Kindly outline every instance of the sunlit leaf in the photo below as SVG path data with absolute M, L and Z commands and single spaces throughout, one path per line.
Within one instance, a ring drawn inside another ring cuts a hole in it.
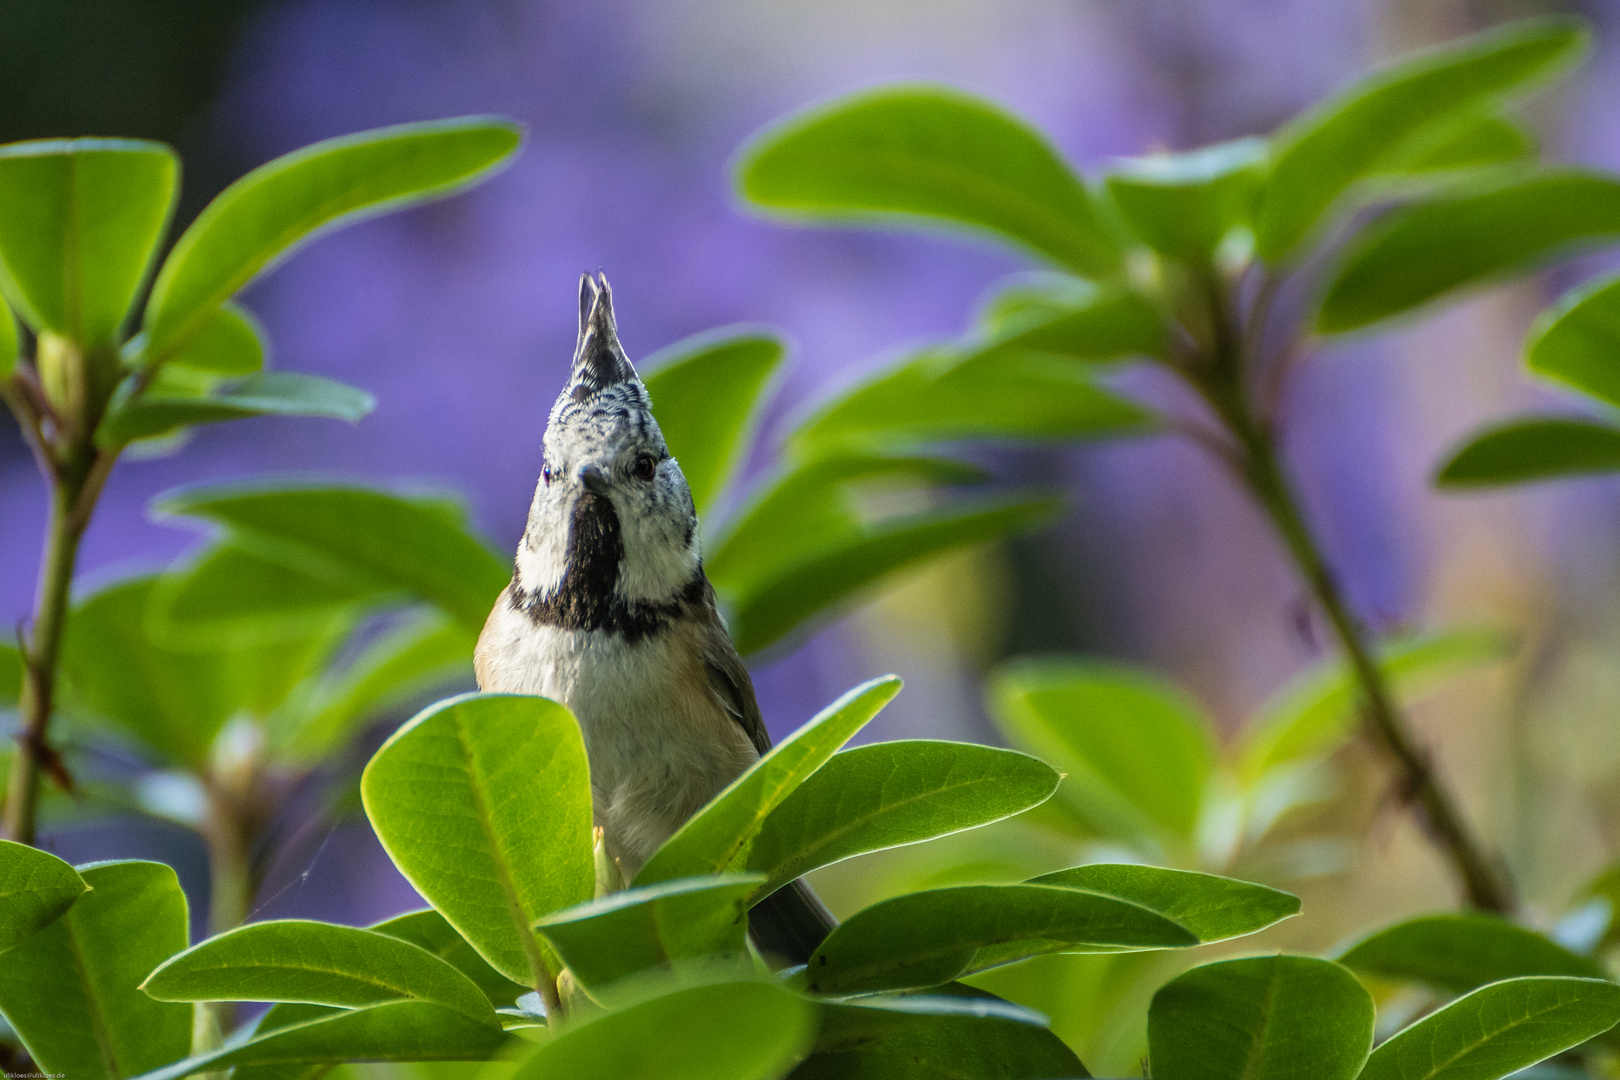
M 0 381 L 8 380 L 15 371 L 19 354 L 19 342 L 17 325 L 9 304 L 0 301 Z
M 398 916 L 370 926 L 372 931 L 412 943 L 445 961 L 469 978 L 496 1007 L 509 1007 L 529 989 L 506 978 L 489 965 L 455 930 L 438 911 L 429 908 Z M 266 1030 L 261 1022 L 259 1030 Z
M 1601 277 L 1564 295 L 1555 306 L 1542 314 L 1533 326 L 1526 345 L 1526 360 L 1531 369 L 1596 397 L 1610 405 L 1620 406 L 1620 275 Z
M 1369 1058 L 1360 1080 L 1497 1080 L 1579 1044 L 1613 1027 L 1620 1018 L 1620 986 L 1608 981 L 1555 977 L 1528 977 L 1491 983 L 1408 1026 L 1380 1045 Z
M 1373 1041 L 1374 1007 L 1371 997 L 1347 970 L 1331 962 L 1307 957 L 1282 955 L 1223 961 L 1192 969 L 1168 983 L 1154 996 L 1148 1019 L 1152 1075 L 1169 1080 L 1291 1080 L 1308 1075 L 1315 1080 L 1351 1080 L 1359 1074 Z
M 1604 241 L 1620 234 L 1620 181 L 1604 174 L 1564 169 L 1464 186 L 1391 212 L 1354 238 L 1332 275 L 1317 316 L 1317 328 L 1328 334 L 1358 329 L 1416 309 L 1460 289 L 1481 284 L 1527 268 L 1579 245 Z
M 904 85 L 881 88 L 844 98 L 795 116 L 758 135 L 743 151 L 737 178 L 744 197 L 757 206 L 793 220 L 865 221 L 921 218 L 934 225 L 989 234 L 1090 276 L 1106 276 L 1119 270 L 1121 256 L 1117 242 L 1104 225 L 1084 185 L 1039 134 L 1017 118 L 982 100 L 942 86 Z
M 187 904 L 174 870 L 157 862 L 130 861 L 89 864 L 78 869 L 88 890 L 62 916 L 0 956 L 0 1007 L 41 1071 L 90 1080 L 120 1080 L 175 1060 L 189 1051 L 192 1023 L 192 1006 L 154 1001 L 136 988 L 152 969 L 187 945 Z
M 1403 150 L 1381 166 L 1380 174 L 1415 175 L 1533 160 L 1537 149 L 1533 134 L 1513 118 L 1494 112 L 1485 111 L 1462 118 L 1453 124 L 1437 126 L 1423 138 L 1411 140 Z
M 177 367 L 219 375 L 245 375 L 260 371 L 264 366 L 266 349 L 263 338 L 263 329 L 253 315 L 238 304 L 226 302 L 212 312 L 201 324 L 189 343 L 170 359 L 164 369 L 164 375 Z M 145 345 L 145 337 L 139 335 L 125 348 L 126 354 Z
M 144 317 L 148 362 L 159 362 L 189 343 L 217 308 L 261 272 L 287 256 L 303 242 L 330 227 L 449 194 L 481 180 L 515 151 L 522 137 L 516 124 L 495 118 L 472 117 L 383 128 L 319 142 L 269 162 L 236 181 L 208 205 L 177 242 L 156 278 Z
M 1256 229 L 1258 252 L 1273 263 L 1289 255 L 1352 184 L 1398 158 L 1412 141 L 1499 96 L 1546 77 L 1572 62 L 1585 48 L 1590 37 L 1583 24 L 1570 18 L 1526 20 L 1415 56 L 1363 80 L 1290 122 L 1276 135 L 1270 179 L 1266 186 Z
M 88 887 L 73 867 L 59 858 L 31 846 L 0 839 L 0 952 L 9 949 L 47 927 L 68 910 Z
M 48 330 L 86 347 L 108 346 L 113 340 L 147 274 L 171 214 L 178 181 L 179 161 L 168 146 L 155 142 L 119 139 L 53 139 L 9 144 L 0 148 L 0 283 L 8 300 L 36 331 Z
M 786 349 L 780 338 L 767 331 L 743 327 L 724 329 L 682 340 L 645 360 L 643 377 L 660 428 L 688 483 L 700 518 L 714 505 L 745 458 L 751 439 L 758 425 L 766 387 L 782 361 Z
M 489 694 L 455 697 L 428 708 L 392 735 L 367 766 L 360 785 L 365 808 L 378 838 L 403 875 L 498 972 L 516 982 L 535 987 L 546 962 L 531 925 L 546 915 L 591 897 L 595 879 L 591 851 L 592 809 L 588 770 L 579 725 L 564 707 L 545 698 Z
M 1053 872 L 1031 879 L 1029 883 L 1087 890 L 1130 901 L 1169 918 L 1206 944 L 1253 933 L 1300 912 L 1300 898 L 1271 887 L 1215 875 L 1138 864 L 1091 864 Z
M 1140 240 L 1162 254 L 1183 259 L 1206 259 L 1232 227 L 1251 222 L 1267 167 L 1267 142 L 1261 138 L 1245 138 L 1184 153 L 1158 155 L 1117 161 L 1107 177 L 1108 190 L 1127 224 Z
M 1338 957 L 1339 962 L 1356 971 L 1398 981 L 1419 983 L 1449 993 L 1464 993 L 1501 979 L 1537 975 L 1607 978 L 1597 961 L 1573 952 L 1541 934 L 1497 916 L 1481 913 L 1448 913 L 1411 919 L 1380 930 L 1357 942 Z

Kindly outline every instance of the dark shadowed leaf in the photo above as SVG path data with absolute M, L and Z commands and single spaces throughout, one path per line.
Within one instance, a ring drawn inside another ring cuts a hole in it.
M 445 500 L 409 497 L 355 485 L 263 484 L 223 484 L 183 489 L 154 501 L 154 512 L 203 518 L 226 527 L 238 541 L 268 557 L 290 562 L 309 573 L 344 579 L 355 588 L 404 589 L 434 604 L 475 630 L 480 630 L 497 595 L 511 579 L 510 565 L 467 528 L 464 515 Z
M 1620 234 L 1620 180 L 1602 174 L 1568 170 L 1555 170 L 1467 186 L 1393 211 L 1355 237 L 1332 276 L 1317 316 L 1317 327 L 1326 334 L 1355 330 L 1410 311 L 1459 289 L 1481 284 L 1529 267 L 1581 244 L 1601 241 Z
M 563 706 L 539 697 L 473 694 L 449 699 L 425 710 L 391 736 L 367 766 L 361 781 L 363 805 L 383 846 L 405 877 L 496 970 L 511 980 L 535 987 L 544 960 L 532 924 L 550 913 L 589 898 L 594 890 L 589 775 L 579 725 Z
M 1301 905 L 1298 897 L 1266 886 L 1215 875 L 1136 864 L 1092 864 L 1053 872 L 1031 879 L 1030 883 L 1080 889 L 1125 899 L 1171 919 L 1204 943 L 1250 934 L 1299 913 Z
M 817 1009 L 813 1004 L 770 983 L 732 982 L 680 989 L 624 1009 L 599 1015 L 563 1031 L 542 1046 L 512 1074 L 511 1080 L 624 1080 L 631 1077 L 656 1077 L 660 1080 L 765 1080 L 782 1075 L 810 1044 L 814 1034 Z
M 199 396 L 166 396 L 156 392 L 113 404 L 95 433 L 98 446 L 117 448 L 132 441 L 164 435 L 180 427 L 265 415 L 316 417 L 358 422 L 375 408 L 375 397 L 362 390 L 319 376 L 290 372 L 261 372 L 230 381 Z
M 1450 913 L 1411 919 L 1380 930 L 1354 944 L 1337 959 L 1353 970 L 1392 980 L 1419 983 L 1443 992 L 1464 993 L 1491 982 L 1520 976 L 1551 975 L 1602 979 L 1607 975 L 1596 961 L 1566 949 L 1543 935 L 1496 916 L 1479 913 Z
M 1372 1044 L 1375 1007 L 1369 994 L 1347 970 L 1332 962 L 1299 956 L 1268 956 L 1219 962 L 1192 969 L 1168 983 L 1155 994 L 1148 1017 L 1152 1075 L 1163 1080 L 1294 1080 L 1308 1076 L 1315 1080 L 1351 1080 L 1358 1075 Z
M 8 949 L 47 927 L 71 907 L 88 886 L 72 866 L 53 855 L 30 846 L 0 839 L 0 952 Z
M 492 968 L 455 930 L 438 911 L 429 908 L 399 916 L 373 925 L 370 930 L 412 943 L 445 961 L 472 980 L 495 1007 L 511 1007 L 519 996 L 529 992 L 529 988 L 511 981 Z M 259 1030 L 266 1030 L 261 1022 Z
M 1206 259 L 1232 227 L 1250 223 L 1267 167 L 1267 142 L 1259 138 L 1246 138 L 1184 153 L 1160 155 L 1117 161 L 1107 178 L 1108 190 L 1125 221 L 1138 238 L 1161 254 L 1182 259 Z
M 176 243 L 155 281 L 144 316 L 148 362 L 159 362 L 189 343 L 215 309 L 265 269 L 286 257 L 301 243 L 339 224 L 453 193 L 486 176 L 515 151 L 522 137 L 516 124 L 495 118 L 472 117 L 383 128 L 320 142 L 271 161 L 239 179 L 209 204 Z
M 491 1005 L 474 983 L 450 964 L 413 944 L 375 931 L 308 920 L 278 920 L 246 924 L 215 936 L 169 959 L 149 976 L 141 987 L 149 996 L 161 1001 L 285 1001 L 355 1008 L 401 1000 L 418 1000 L 440 1005 L 494 1027 L 498 1025 Z
M 48 330 L 88 347 L 110 345 L 147 274 L 172 210 L 180 163 L 171 149 L 162 143 L 117 139 L 59 139 L 15 143 L 0 148 L 0 283 L 9 301 L 35 330 Z
M 1057 658 L 1011 662 L 997 674 L 989 690 L 990 712 L 1011 739 L 1067 774 L 1058 792 L 1106 835 L 1134 837 L 1166 831 L 1183 838 L 1191 837 L 1201 803 L 1203 788 L 1214 766 L 1214 751 L 1201 709 L 1177 689 L 1146 673 L 1117 665 Z
M 988 824 L 1040 804 L 1054 792 L 1060 777 L 1049 765 L 1017 752 L 958 742 L 908 740 L 858 747 L 834 755 L 780 804 L 765 820 L 748 853 L 746 869 L 769 876 L 761 893 L 768 893 L 815 868 L 867 852 L 909 844 Z
M 897 694 L 903 682 L 893 675 L 871 680 L 851 689 L 786 738 L 689 819 L 643 866 L 634 882 L 641 887 L 682 878 L 721 873 L 744 868 L 750 846 L 769 815 Z
M 1186 947 L 1198 943 L 1196 936 L 1175 922 L 1140 905 L 1097 893 L 1037 884 L 959 886 L 905 894 L 867 907 L 839 925 L 811 957 L 806 977 L 812 992 L 835 995 L 938 986 L 967 972 L 1058 949 L 1145 949 Z
M 617 892 L 556 913 L 536 925 L 574 975 L 589 989 L 598 990 L 639 972 L 664 970 L 673 973 L 680 963 L 713 956 L 736 967 L 738 958 L 746 956 L 747 902 L 765 880 L 762 874 L 729 874 L 681 879 Z
M 756 328 L 739 327 L 718 330 L 681 341 L 646 359 L 644 379 L 660 428 L 689 485 L 700 518 L 714 506 L 743 460 L 759 421 L 767 385 L 784 358 L 785 346 L 779 336 Z
M 1598 279 L 1568 293 L 1537 319 L 1525 347 L 1529 368 L 1592 395 L 1611 405 L 1620 406 L 1620 276 L 1609 276 Z
M 864 221 L 902 216 L 991 235 L 1037 253 L 1088 276 L 1106 276 L 1119 270 L 1121 255 L 1116 240 L 1104 226 L 1083 183 L 1035 130 L 992 104 L 943 86 L 904 85 L 881 88 L 838 100 L 789 119 L 757 136 L 743 151 L 737 177 L 742 194 L 756 206 L 796 220 Z
M 1517 420 L 1477 434 L 1455 451 L 1436 476 L 1436 484 L 1445 487 L 1485 487 L 1610 472 L 1620 469 L 1620 428 L 1611 423 L 1568 417 L 1542 417 Z
M 914 995 L 824 1005 L 822 1026 L 812 1054 L 790 1075 L 792 1080 L 953 1080 L 968 1076 L 990 1080 L 1036 1080 L 1040 1078 L 1081 1078 L 1091 1076 L 1071 1050 L 1045 1026 L 1044 1017 L 991 998 Z
M 120 1080 L 177 1059 L 188 1052 L 191 1040 L 192 1006 L 154 1001 L 137 988 L 148 972 L 187 944 L 187 902 L 172 868 L 148 861 L 92 863 L 78 868 L 88 890 L 61 917 L 0 956 L 0 1007 L 41 1070 L 87 1080 Z
M 1368 1060 L 1360 1080 L 1497 1080 L 1579 1044 L 1611 1028 L 1620 1018 L 1620 985 L 1605 981 L 1557 977 L 1528 977 L 1489 984 L 1410 1025 L 1380 1045 Z
M 1501 95 L 1565 67 L 1584 50 L 1589 37 L 1582 23 L 1571 19 L 1540 19 L 1521 22 L 1413 57 L 1375 74 L 1291 121 L 1276 136 L 1272 167 L 1257 224 L 1257 247 L 1262 258 L 1275 263 L 1290 254 L 1352 183 L 1398 159 L 1410 143 Z

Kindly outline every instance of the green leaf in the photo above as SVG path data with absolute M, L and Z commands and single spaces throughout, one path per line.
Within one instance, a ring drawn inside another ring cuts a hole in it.
M 600 1014 L 560 1032 L 521 1064 L 509 1080 L 625 1080 L 632 1077 L 656 1077 L 660 1080 L 768 1080 L 781 1075 L 807 1048 L 812 1040 L 817 1009 L 809 1002 L 774 985 L 762 982 L 730 982 L 681 989 L 618 1011 Z
M 1537 150 L 1533 134 L 1512 118 L 1493 112 L 1483 111 L 1463 118 L 1453 124 L 1436 126 L 1426 138 L 1410 140 L 1401 153 L 1384 163 L 1379 171 L 1383 174 L 1414 175 L 1534 160 Z
M 418 1000 L 440 1005 L 498 1028 L 493 1008 L 476 985 L 447 962 L 408 942 L 375 931 L 306 920 L 277 920 L 247 924 L 219 934 L 173 957 L 152 972 L 141 987 L 149 996 L 161 1001 L 282 1001 L 348 1007 L 361 1007 L 399 1000 Z
M 727 593 L 730 634 L 739 652 L 748 655 L 781 641 L 814 619 L 894 574 L 949 552 L 1033 531 L 1051 522 L 1063 508 L 1062 496 L 1035 497 L 1004 494 L 957 501 L 939 509 L 885 519 L 842 543 L 807 554 L 799 563 L 782 566 L 776 575 L 752 590 Z
M 1343 660 L 1333 657 L 1286 685 L 1265 706 L 1241 739 L 1238 770 L 1245 783 L 1252 784 L 1271 769 L 1330 753 L 1348 739 L 1356 726 L 1357 683 Z M 1468 628 L 1389 639 L 1377 646 L 1379 664 L 1401 700 L 1417 697 L 1458 673 L 1506 658 L 1514 651 L 1514 638 L 1495 629 Z
M 811 870 L 867 852 L 914 843 L 989 824 L 1043 803 L 1056 788 L 1060 777 L 1049 765 L 1017 752 L 958 742 L 914 740 L 876 744 L 838 752 L 796 789 L 765 819 L 749 850 L 746 869 L 769 877 L 760 894 L 767 894 Z
M 1067 774 L 1059 790 L 1103 835 L 1133 837 L 1164 831 L 1184 839 L 1192 837 L 1206 784 L 1214 766 L 1214 752 L 1206 721 L 1200 708 L 1168 683 L 1131 668 L 1098 662 L 1068 659 L 1021 660 L 1002 667 L 988 690 L 990 712 L 1008 737 Z
M 0 645 L 0 708 L 16 708 L 21 692 L 23 677 L 23 665 L 21 652 L 16 648 L 6 645 Z
M 1620 181 L 1604 174 L 1567 170 L 1552 170 L 1470 185 L 1393 211 L 1359 234 L 1348 246 L 1323 296 L 1316 326 L 1326 334 L 1362 328 L 1420 307 L 1457 290 L 1519 272 L 1581 244 L 1596 243 L 1620 234 Z
M 234 303 L 226 302 L 206 317 L 188 344 L 169 360 L 165 370 L 177 367 L 219 375 L 248 375 L 259 371 L 264 367 L 265 351 L 262 327 L 249 311 Z M 139 336 L 130 344 L 144 349 L 145 340 Z
M 1563 295 L 1555 306 L 1543 313 L 1532 327 L 1526 346 L 1527 364 L 1535 372 L 1561 381 L 1610 405 L 1620 406 L 1620 275 L 1601 277 Z
M 283 1065 L 310 1062 L 372 1061 L 470 1061 L 490 1058 L 506 1039 L 503 1032 L 444 1007 L 421 1001 L 402 1001 L 358 1009 L 312 1015 L 302 1012 L 291 1014 L 299 1018 L 248 1039 L 144 1073 L 135 1080 L 173 1080 L 199 1072 L 218 1070 L 231 1066 Z
M 578 723 L 562 705 L 539 697 L 472 693 L 430 706 L 394 733 L 367 765 L 360 784 L 365 808 L 379 839 L 403 875 L 499 973 L 532 988 L 542 976 L 543 956 L 531 924 L 550 913 L 591 897 L 595 882 L 591 837 L 592 809 L 588 767 Z
M 822 1005 L 823 1021 L 813 1054 L 791 1074 L 791 1080 L 956 1080 L 965 1076 L 993 1080 L 1042 1080 L 1053 1077 L 1087 1077 L 1091 1075 L 1063 1042 L 1045 1027 L 1043 1017 L 992 999 L 915 995 Z
M 182 426 L 220 422 L 264 415 L 315 417 L 359 422 L 375 408 L 375 398 L 368 392 L 319 376 L 290 372 L 261 372 L 237 379 L 200 396 L 170 396 L 154 393 L 115 402 L 97 428 L 96 441 L 102 448 L 118 448 L 134 440 L 162 436 Z
M 760 874 L 730 874 L 682 879 L 617 892 L 556 913 L 540 921 L 537 927 L 585 988 L 597 990 L 636 973 L 660 970 L 674 974 L 680 963 L 710 956 L 725 958 L 735 967 L 737 958 L 747 956 L 747 903 L 765 879 Z
M 1058 948 L 1086 950 L 1181 948 L 1199 943 L 1196 936 L 1175 922 L 1140 905 L 1098 893 L 1039 884 L 960 886 L 909 893 L 868 906 L 837 926 L 810 958 L 807 976 L 811 992 L 838 995 L 939 986 L 966 973 Z
M 522 135 L 512 122 L 481 116 L 383 128 L 320 142 L 271 161 L 236 181 L 208 205 L 176 243 L 156 279 L 144 316 L 148 363 L 158 363 L 189 343 L 214 310 L 254 278 L 320 232 L 366 217 L 452 194 L 484 178 L 516 150 Z
M 1611 1028 L 1620 1018 L 1620 985 L 1605 981 L 1557 977 L 1527 977 L 1489 984 L 1412 1024 L 1381 1044 L 1368 1060 L 1360 1080 L 1496 1080 L 1577 1045 Z
M 646 886 L 681 878 L 721 873 L 745 867 L 751 845 L 772 812 L 826 762 L 900 691 L 902 680 L 892 675 L 870 680 L 850 690 L 782 741 L 697 812 L 647 861 L 635 878 L 635 885 Z
M 1620 428 L 1609 422 L 1566 417 L 1533 417 L 1513 421 L 1475 435 L 1453 453 L 1436 475 L 1435 484 L 1444 487 L 1487 487 L 1612 472 L 1620 468 Z
M 9 379 L 15 371 L 19 353 L 19 340 L 15 318 L 9 305 L 0 300 L 0 382 Z
M 1095 278 L 1119 271 L 1122 254 L 1081 181 L 1038 133 L 1014 116 L 981 99 L 941 86 L 900 84 L 847 97 L 795 116 L 762 133 L 743 149 L 737 173 L 741 194 L 757 206 L 793 220 L 880 221 L 898 215 L 991 235 Z
M 51 331 L 88 348 L 111 344 L 147 274 L 171 214 L 178 182 L 179 162 L 171 149 L 161 143 L 119 139 L 52 139 L 0 146 L 0 286 L 10 303 L 36 331 Z
M 1479 913 L 1451 913 L 1416 918 L 1382 929 L 1354 944 L 1337 959 L 1355 971 L 1397 981 L 1419 983 L 1446 993 L 1464 993 L 1493 982 L 1519 976 L 1567 976 L 1603 979 L 1607 975 L 1596 961 L 1573 952 L 1542 935 L 1494 915 Z
M 1586 48 L 1589 36 L 1582 23 L 1568 18 L 1525 20 L 1411 58 L 1373 75 L 1288 123 L 1275 137 L 1271 175 L 1264 192 L 1256 229 L 1258 254 L 1274 264 L 1290 254 L 1353 183 L 1399 158 L 1411 139 L 1423 139 L 1436 125 L 1443 126 L 1500 95 L 1519 89 L 1570 64 Z
M 1029 883 L 1080 889 L 1128 900 L 1176 922 L 1204 944 L 1256 932 L 1299 913 L 1302 904 L 1297 896 L 1258 884 L 1214 875 L 1136 864 L 1092 864 L 1053 872 L 1031 879 Z
M 1350 1080 L 1358 1075 L 1371 1047 L 1375 1017 L 1373 999 L 1348 971 L 1332 962 L 1301 956 L 1266 956 L 1207 964 L 1178 976 L 1155 993 L 1147 1020 L 1153 1075 L 1168 1080 L 1292 1080 L 1309 1075 L 1313 1080 Z
M 783 361 L 785 346 L 781 339 L 769 331 L 736 326 L 685 339 L 648 358 L 642 365 L 647 371 L 643 378 L 660 428 L 689 485 L 700 517 L 715 505 L 743 461 L 759 422 L 766 386 Z
M 438 911 L 429 908 L 398 916 L 373 925 L 370 930 L 409 942 L 444 960 L 471 980 L 495 1007 L 512 1007 L 520 996 L 529 991 L 527 987 L 506 978 L 489 965 L 455 930 Z
M 67 911 L 86 890 L 86 883 L 70 865 L 53 855 L 30 846 L 0 839 L 0 952 L 9 949 L 47 927 Z
M 496 598 L 511 578 L 510 565 L 468 529 L 460 512 L 439 499 L 409 498 L 370 488 L 325 484 L 258 484 L 214 484 L 181 490 L 154 501 L 155 513 L 199 517 L 224 525 L 238 542 L 310 573 L 349 582 L 354 587 L 406 590 L 437 606 L 475 630 L 480 630 Z
M 169 1062 L 189 1052 L 192 1023 L 192 1007 L 153 1001 L 136 988 L 149 971 L 187 944 L 187 905 L 172 868 L 143 860 L 89 864 L 78 869 L 88 890 L 61 917 L 0 956 L 0 1007 L 41 1071 L 90 1080 L 118 1080 Z
M 1115 204 L 1134 234 L 1155 251 L 1174 258 L 1206 260 L 1230 229 L 1251 222 L 1267 167 L 1267 142 L 1260 138 L 1245 138 L 1184 153 L 1156 155 L 1117 162 L 1106 182 Z

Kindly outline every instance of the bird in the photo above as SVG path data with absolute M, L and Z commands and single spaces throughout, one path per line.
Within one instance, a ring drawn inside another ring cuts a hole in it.
M 543 437 L 543 462 L 509 583 L 497 599 L 475 647 L 475 675 L 480 691 L 541 695 L 569 707 L 581 729 L 589 763 L 595 823 L 625 882 L 692 815 L 772 747 L 749 674 L 732 642 L 703 567 L 699 524 L 691 491 L 657 424 L 648 393 L 620 342 L 606 276 L 587 272 L 580 279 L 579 333 L 567 381 L 551 408 Z M 806 963 L 837 921 L 801 878 L 758 902 L 749 913 L 749 930 L 759 951 L 789 964 Z

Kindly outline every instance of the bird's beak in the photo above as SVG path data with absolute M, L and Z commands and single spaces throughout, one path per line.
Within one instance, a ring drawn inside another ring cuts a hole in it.
M 610 483 L 607 473 L 595 464 L 585 464 L 578 470 L 577 477 L 580 485 L 593 494 L 604 497 L 608 496 L 610 489 Z

